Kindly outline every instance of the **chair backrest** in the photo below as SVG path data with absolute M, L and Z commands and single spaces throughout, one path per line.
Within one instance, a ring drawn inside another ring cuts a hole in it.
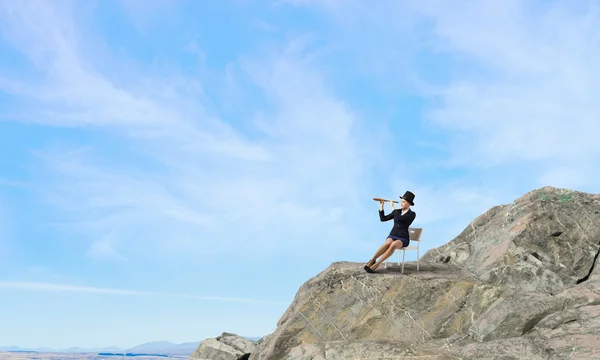
M 423 229 L 421 228 L 409 228 L 409 239 L 412 241 L 420 241 L 421 235 Z

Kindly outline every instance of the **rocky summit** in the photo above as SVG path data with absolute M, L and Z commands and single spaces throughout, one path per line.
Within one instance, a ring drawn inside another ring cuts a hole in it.
M 421 259 L 420 271 L 416 271 L 416 263 L 406 263 L 403 275 L 397 265 L 381 267 L 373 274 L 365 273 L 362 263 L 336 262 L 301 286 L 293 302 L 278 322 L 276 330 L 251 346 L 234 354 L 252 360 L 306 359 L 310 360 L 339 359 L 600 359 L 600 267 L 598 257 L 600 250 L 600 196 L 566 189 L 545 187 L 527 193 L 510 204 L 495 206 L 468 224 L 460 235 L 443 246 L 429 250 Z M 203 343 L 191 359 L 234 359 L 206 348 L 222 345 Z

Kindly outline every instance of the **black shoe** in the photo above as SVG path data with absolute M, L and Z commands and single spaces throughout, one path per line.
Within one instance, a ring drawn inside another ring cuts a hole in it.
M 367 261 L 367 263 L 364 267 L 365 270 L 376 262 L 375 260 L 374 262 L 371 258 L 371 261 L 370 259 L 368 263 Z M 371 263 L 372 260 L 373 262 Z
M 366 266 L 365 265 L 365 269 L 367 273 L 374 273 L 374 272 L 370 267 Z

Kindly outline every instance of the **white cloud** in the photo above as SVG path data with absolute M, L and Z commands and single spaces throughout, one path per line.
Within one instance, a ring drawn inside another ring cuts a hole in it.
M 130 290 L 126 290 L 103 288 L 87 287 L 47 283 L 31 282 L 0 282 L 0 288 L 6 289 L 17 290 L 47 291 L 56 291 L 79 292 L 84 292 L 104 294 L 134 295 L 141 295 L 146 294 L 143 292 Z
M 598 6 L 592 2 L 588 11 L 579 14 L 568 3 L 558 2 L 532 10 L 523 2 L 509 2 L 505 3 L 483 2 L 469 5 L 447 6 L 436 2 L 434 6 L 426 8 L 426 15 L 435 21 L 436 47 L 445 52 L 458 54 L 481 70 L 472 75 L 462 72 L 463 79 L 440 88 L 439 95 L 443 105 L 431 114 L 432 121 L 446 128 L 468 134 L 455 150 L 464 161 L 463 165 L 484 165 L 550 159 L 568 162 L 588 153 L 600 154 L 600 147 L 592 134 L 600 130 L 600 123 L 594 120 L 600 113 L 600 109 L 594 96 L 600 89 L 595 68 L 600 56 L 599 29 L 596 25 L 598 18 Z
M 175 297 L 202 300 L 208 300 L 224 302 L 231 302 L 280 305 L 289 303 L 276 301 L 266 301 L 247 298 L 238 298 L 214 296 L 206 296 L 189 294 L 148 292 L 144 291 L 106 288 L 72 285 L 38 282 L 14 282 L 0 281 L 0 289 L 23 291 L 43 291 L 66 292 L 118 295 L 149 296 L 158 296 Z
M 62 211 L 54 215 L 55 225 L 90 243 L 90 254 L 128 257 L 132 252 L 186 255 L 243 248 L 245 252 L 268 254 L 290 250 L 309 249 L 326 238 L 333 238 L 325 246 L 336 246 L 353 238 L 341 239 L 339 235 L 349 232 L 345 225 L 360 214 L 357 188 L 362 179 L 364 158 L 377 152 L 365 146 L 360 122 L 349 108 L 335 96 L 322 79 L 304 42 L 292 42 L 287 49 L 264 54 L 249 54 L 238 62 L 238 72 L 227 71 L 226 82 L 231 83 L 249 81 L 259 88 L 267 105 L 261 113 L 250 112 L 236 124 L 230 124 L 204 109 L 203 104 L 194 98 L 196 92 L 183 86 L 167 94 L 157 91 L 153 79 L 140 78 L 136 83 L 151 84 L 145 91 L 122 83 L 118 88 L 110 74 L 100 73 L 72 36 L 77 23 L 54 4 L 39 1 L 35 13 L 23 4 L 10 2 L 4 18 L 10 38 L 34 62 L 41 48 L 48 67 L 40 63 L 41 80 L 29 83 L 11 79 L 22 91 L 13 94 L 32 102 L 31 112 L 43 105 L 43 117 L 26 119 L 50 126 L 99 126 L 127 141 L 129 152 L 112 159 L 99 148 L 56 147 L 41 149 L 36 153 L 44 165 L 34 186 L 50 205 Z M 127 156 L 142 158 L 150 167 L 142 167 Z M 251 128 L 252 137 L 243 134 L 236 127 Z
M 262 101 L 261 112 L 250 109 L 233 124 L 205 108 L 205 83 L 176 74 L 160 80 L 137 73 L 123 81 L 105 63 L 101 72 L 80 42 L 86 38 L 68 8 L 56 8 L 45 2 L 36 3 L 36 14 L 20 3 L 5 2 L 2 18 L 7 37 L 36 65 L 40 74 L 37 80 L 24 81 L 0 72 L 0 88 L 31 103 L 26 121 L 53 126 L 97 126 L 129 149 L 115 161 L 100 148 L 59 147 L 38 149 L 45 169 L 35 187 L 51 206 L 61 210 L 54 218 L 55 224 L 90 243 L 89 254 L 98 257 L 127 258 L 131 253 L 191 254 L 237 250 L 268 254 L 320 245 L 333 249 L 359 239 L 347 229 L 357 226 L 356 219 L 370 218 L 363 207 L 372 194 L 365 194 L 366 166 L 391 166 L 383 162 L 381 140 L 390 134 L 370 133 L 353 109 L 336 96 L 317 64 L 322 53 L 310 50 L 310 36 L 291 41 L 286 48 L 232 59 L 224 69 L 220 85 L 229 99 L 223 101 L 230 109 L 249 95 L 248 84 L 252 84 L 252 96 Z M 529 187 L 548 185 L 582 187 L 590 186 L 598 174 L 587 169 L 598 161 L 600 146 L 595 139 L 600 111 L 592 95 L 599 91 L 594 66 L 600 54 L 593 24 L 598 12 L 568 8 L 560 4 L 530 9 L 517 2 L 449 5 L 443 2 L 403 3 L 365 8 L 357 1 L 349 6 L 302 1 L 292 3 L 329 12 L 340 29 L 331 36 L 351 40 L 359 69 L 384 77 L 386 86 L 401 92 L 415 92 L 436 101 L 437 107 L 428 108 L 428 123 L 451 134 L 451 142 L 436 145 L 445 158 L 393 159 L 392 167 L 404 166 L 396 191 L 401 194 L 410 183 L 423 200 L 419 218 L 431 225 L 445 220 L 439 209 L 449 193 L 462 206 L 466 217 L 513 194 L 517 180 L 510 172 L 527 172 Z M 441 187 L 431 184 L 419 171 L 475 168 L 473 183 L 458 178 Z M 428 57 L 439 57 L 444 68 L 427 67 L 442 74 L 438 77 L 415 72 L 417 62 Z M 510 178 L 511 184 L 502 185 L 499 178 Z M 355 35 L 358 20 L 361 34 Z
M 310 6 L 319 11 L 325 11 L 339 28 L 335 40 L 351 39 L 354 50 L 350 59 L 365 59 L 366 54 L 375 54 L 386 61 L 379 63 L 372 59 L 367 63 L 373 68 L 381 68 L 379 74 L 387 84 L 394 82 L 398 92 L 406 91 L 419 94 L 432 102 L 426 113 L 427 125 L 432 125 L 451 136 L 445 147 L 447 157 L 432 166 L 445 169 L 449 168 L 509 171 L 522 171 L 534 187 L 548 185 L 593 188 L 600 173 L 587 171 L 599 161 L 600 147 L 596 134 L 600 132 L 600 106 L 595 98 L 600 91 L 600 75 L 596 70 L 600 57 L 599 5 L 593 1 L 578 3 L 567 1 L 537 2 L 506 1 L 452 2 L 434 1 L 398 2 L 379 7 L 355 5 L 340 11 L 313 1 L 290 1 L 296 5 Z M 572 178 L 556 169 L 571 169 Z M 393 76 L 399 71 L 406 75 Z

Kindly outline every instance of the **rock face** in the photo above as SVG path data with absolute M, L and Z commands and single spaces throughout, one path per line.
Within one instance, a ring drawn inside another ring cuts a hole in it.
M 427 252 L 421 260 L 420 271 L 416 271 L 416 263 L 406 263 L 404 276 L 397 266 L 380 267 L 375 274 L 365 273 L 362 263 L 337 262 L 301 286 L 293 302 L 278 322 L 276 330 L 261 341 L 251 353 L 250 360 L 312 359 L 600 359 L 600 265 L 595 266 L 600 250 L 600 196 L 563 189 L 545 187 L 526 194 L 509 205 L 496 206 L 477 218 L 457 237 L 445 245 Z
M 189 358 L 193 360 L 236 360 L 240 358 L 245 354 L 251 353 L 255 348 L 255 342 L 252 341 L 231 333 L 225 333 L 215 338 L 210 338 L 203 341 Z
M 477 218 L 456 238 L 442 247 L 428 251 L 423 257 L 424 261 L 456 264 L 472 272 L 480 279 L 490 284 L 504 285 L 526 291 L 556 292 L 584 280 L 589 274 L 600 244 L 600 195 L 593 195 L 569 190 L 546 187 L 529 193 L 509 205 L 496 206 Z

